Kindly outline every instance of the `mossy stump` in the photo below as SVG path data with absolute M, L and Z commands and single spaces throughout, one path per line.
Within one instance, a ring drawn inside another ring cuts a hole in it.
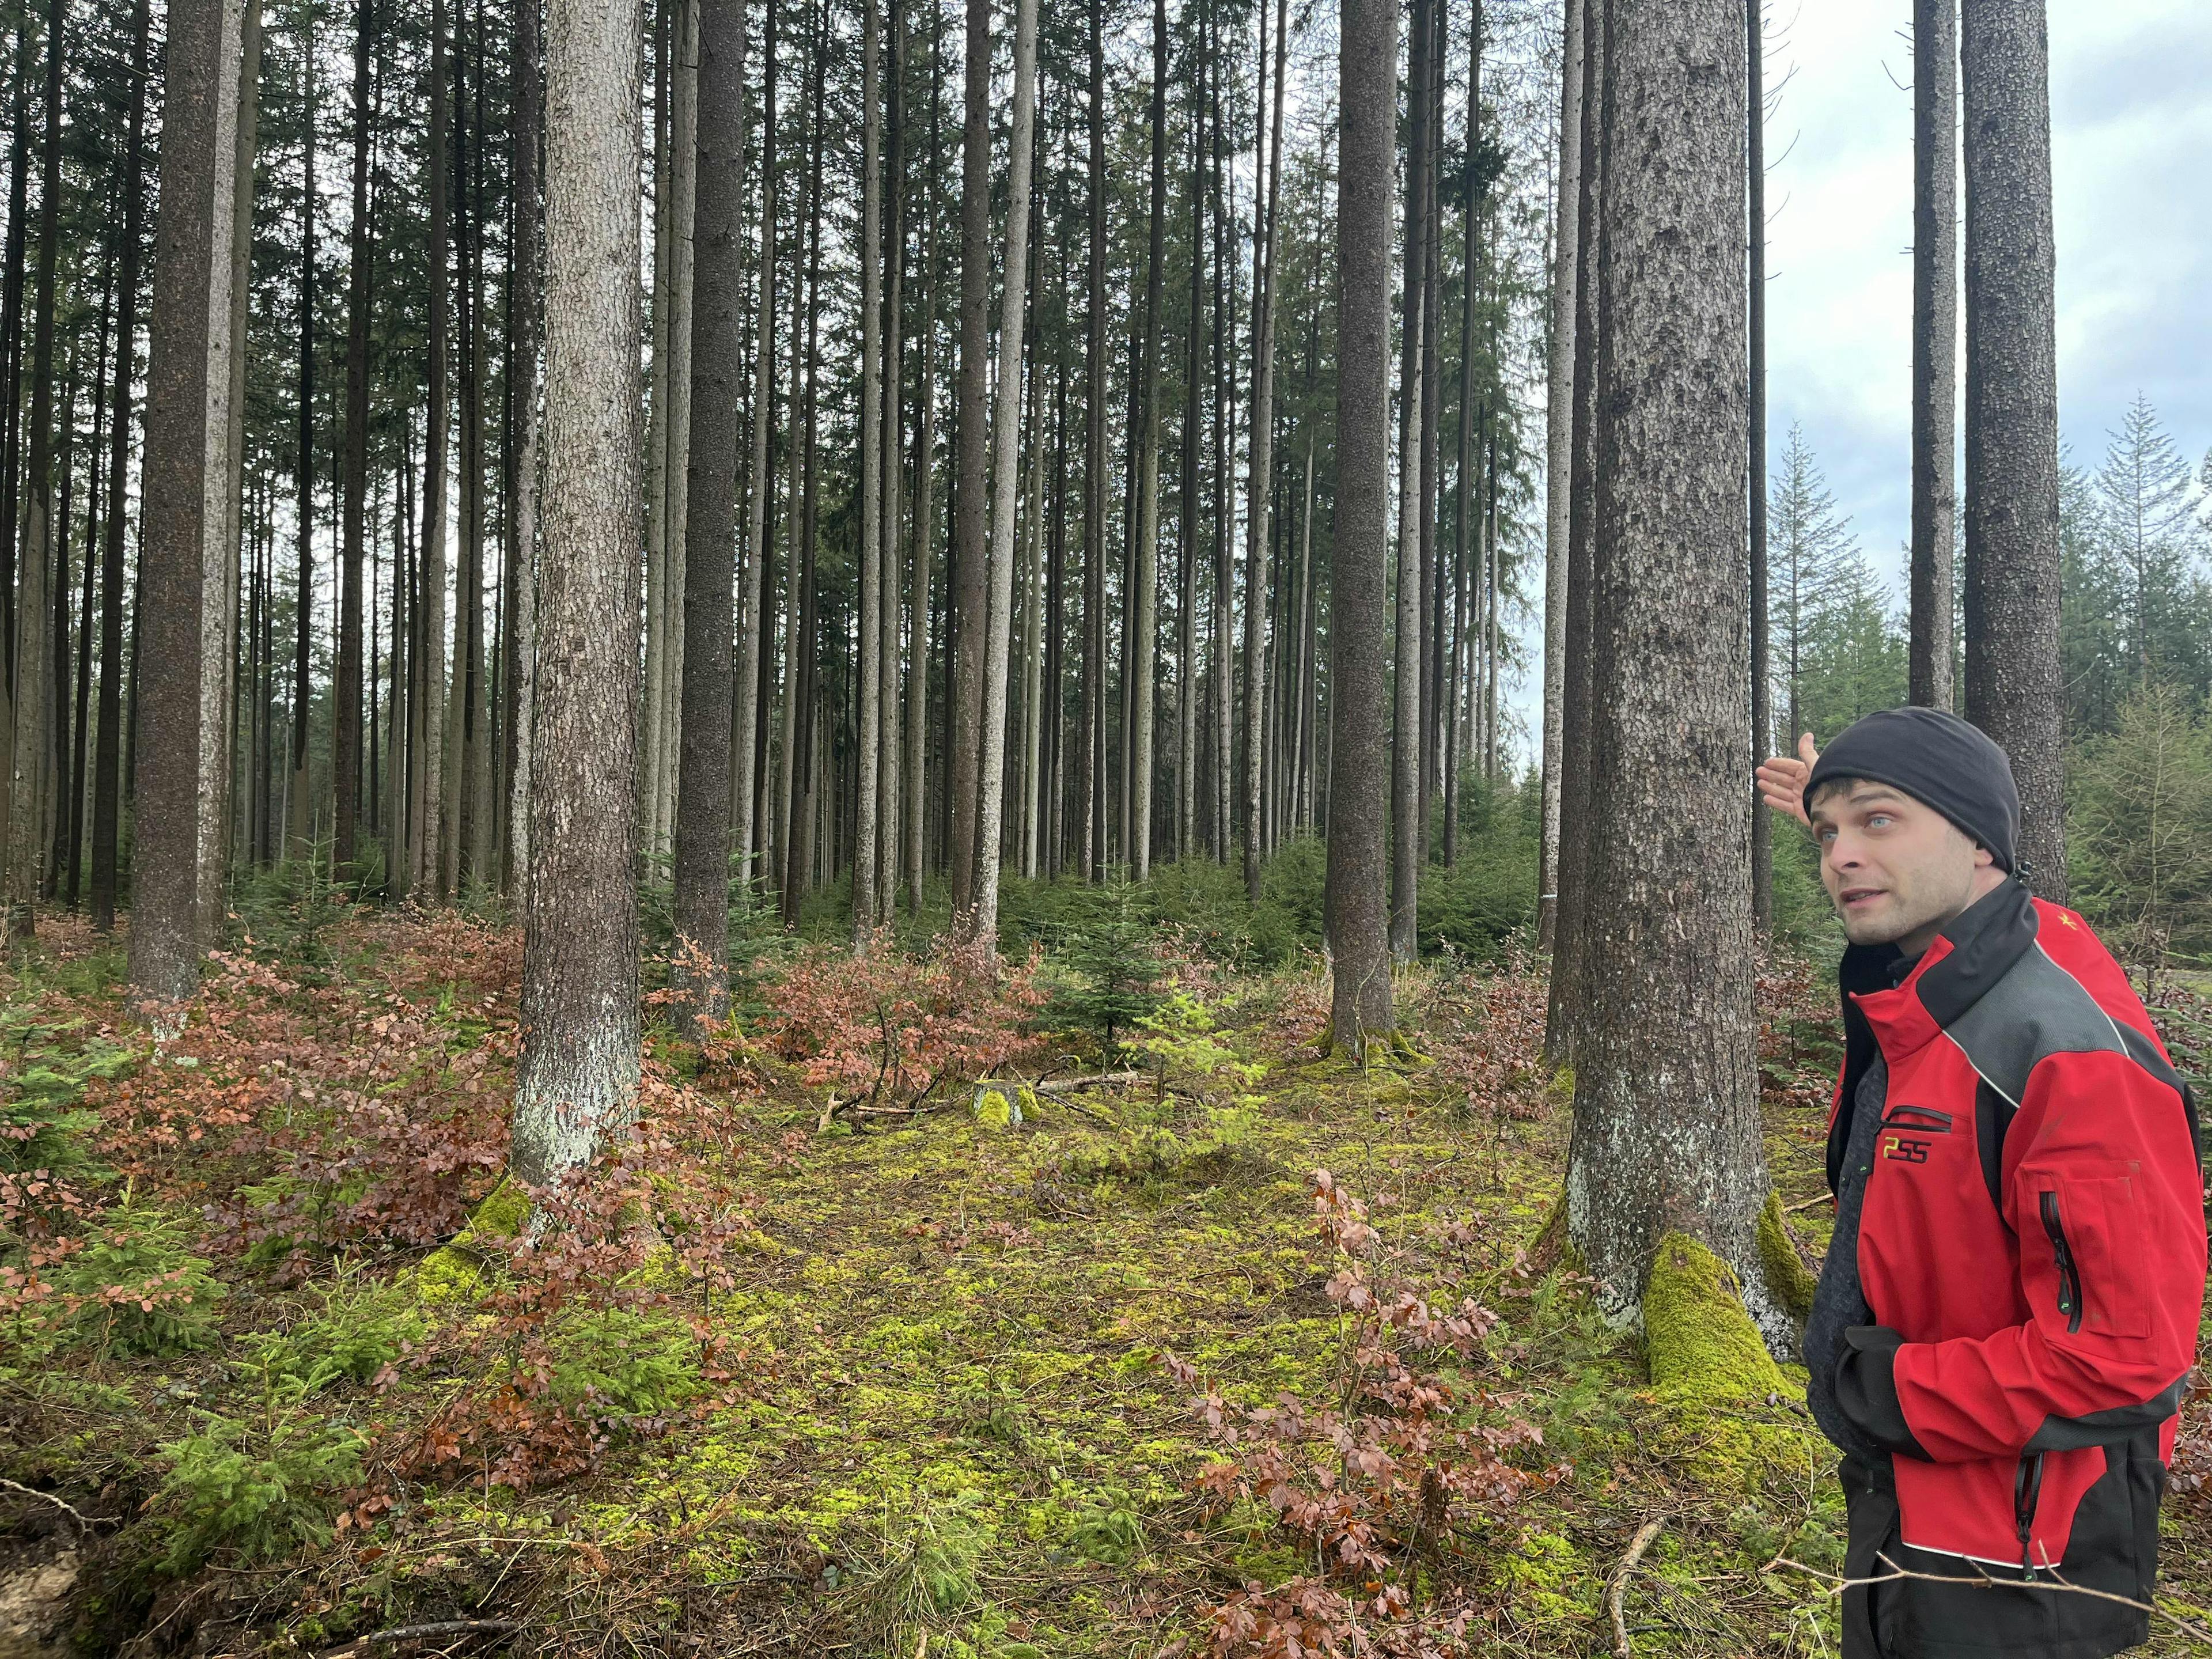
M 473 1291 L 490 1256 L 501 1243 L 517 1237 L 528 1224 L 532 1203 L 523 1186 L 508 1177 L 481 1200 L 459 1234 L 424 1259 L 416 1271 L 415 1281 L 417 1301 L 428 1304 L 457 1301 Z
M 1666 1420 L 1665 1437 L 1699 1479 L 1717 1486 L 1746 1492 L 1801 1472 L 1808 1455 L 1803 1431 L 1793 1422 L 1790 1404 L 1802 1405 L 1802 1389 L 1778 1365 L 1743 1305 L 1736 1276 L 1707 1246 L 1681 1233 L 1663 1237 L 1655 1254 L 1642 1304 L 1650 1378 Z

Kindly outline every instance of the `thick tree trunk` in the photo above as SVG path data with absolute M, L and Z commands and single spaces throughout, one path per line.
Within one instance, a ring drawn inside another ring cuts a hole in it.
M 2066 896 L 2059 611 L 2061 605 L 2054 273 L 2047 41 L 2041 0 L 1963 0 L 1960 33 L 1966 187 L 1966 714 L 2007 751 L 2021 793 L 2020 854 L 2039 895 L 2058 903 Z
M 1607 833 L 1592 838 L 1584 981 L 1589 997 L 1577 1045 L 1575 1115 L 1566 1187 L 1567 1225 L 1610 1312 L 1633 1316 L 1655 1247 L 1669 1231 L 1698 1235 L 1736 1271 L 1747 1308 L 1772 1339 L 1786 1335 L 1787 1316 L 1767 1291 L 1753 1231 L 1766 1186 L 1758 1111 L 1748 848 L 1747 593 L 1739 553 L 1747 532 L 1743 144 L 1747 89 L 1745 0 L 1612 0 L 1603 133 L 1605 243 L 1598 273 L 1607 333 L 1600 362 L 1592 793 L 1606 805 Z
M 973 938 L 987 951 L 995 951 L 1005 782 L 1005 757 L 1011 659 L 1023 379 L 1022 368 L 1036 98 L 1038 0 L 1017 0 L 1014 87 L 994 429 L 989 596 L 987 628 Z
M 1132 592 L 1125 595 L 1129 730 L 1125 733 L 1125 856 L 1132 879 L 1141 882 L 1150 875 L 1152 833 L 1159 501 L 1158 455 L 1163 420 L 1159 340 L 1164 300 L 1166 166 L 1165 106 L 1169 63 L 1165 0 L 1155 0 L 1153 10 L 1153 82 L 1151 94 L 1149 232 L 1144 309 L 1135 536 L 1131 569 Z
M 8 932 L 11 940 L 33 938 L 35 909 L 46 867 L 47 838 L 44 832 L 45 797 L 50 781 L 52 708 L 51 586 L 57 540 L 53 449 L 55 275 L 59 227 L 62 125 L 62 64 L 65 23 L 64 0 L 48 0 L 40 220 L 34 295 L 28 485 L 15 616 L 13 717 L 8 819 Z
M 200 956 L 198 811 L 202 763 L 203 595 L 225 558 L 220 541 L 227 485 L 233 224 L 241 9 L 239 0 L 173 0 L 167 13 L 161 161 L 149 344 L 138 625 L 145 636 L 133 705 L 142 730 L 135 757 L 137 815 L 129 970 L 132 1000 L 151 1011 L 157 1030 L 172 1026 L 173 1007 L 196 988 Z
M 1395 1030 L 1385 901 L 1389 870 L 1384 833 L 1386 708 L 1383 666 L 1388 640 L 1389 456 L 1389 294 L 1396 118 L 1397 9 L 1393 0 L 1340 0 L 1338 227 L 1339 362 L 1337 417 L 1339 471 L 1330 593 L 1332 765 L 1328 833 L 1328 921 L 1333 972 L 1332 1030 L 1337 1047 L 1357 1056 Z
M 1957 449 L 1959 58 L 1958 0 L 1914 0 L 1914 228 L 1912 284 L 1912 435 L 1908 670 L 1910 702 L 1948 711 L 1954 705 L 1954 551 Z
M 743 360 L 745 9 L 741 0 L 701 0 L 690 410 L 694 422 L 687 490 L 678 797 L 675 828 L 674 921 L 678 944 L 671 984 L 686 996 L 678 1006 L 679 1030 L 694 1041 L 726 1016 L 727 1005 L 729 823 L 731 741 L 731 560 L 735 535 L 736 478 Z
M 635 884 L 636 597 L 632 580 L 641 513 L 635 356 L 640 324 L 635 182 L 640 157 L 639 0 L 551 0 L 547 40 L 545 541 L 540 583 L 530 872 L 512 1164 L 521 1181 L 544 1185 L 586 1164 L 602 1137 L 623 1127 L 633 1110 L 639 1073 L 638 949 Z

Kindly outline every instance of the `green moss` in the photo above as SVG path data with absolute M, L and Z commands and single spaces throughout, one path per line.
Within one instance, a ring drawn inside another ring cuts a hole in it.
M 446 1245 L 431 1253 L 416 1268 L 414 1281 L 417 1300 L 428 1305 L 457 1302 L 473 1293 L 500 1242 L 518 1237 L 528 1223 L 532 1206 L 526 1188 L 508 1177 L 477 1204 L 466 1226 Z
M 532 1206 L 526 1189 L 510 1177 L 506 1179 L 477 1205 L 466 1231 L 477 1238 L 512 1238 L 519 1236 L 529 1220 Z
M 1806 1268 L 1790 1237 L 1778 1193 L 1770 1191 L 1757 1223 L 1757 1243 L 1768 1287 L 1790 1311 L 1801 1321 L 1809 1314 L 1817 1283 L 1814 1275 Z
M 1802 1392 L 1775 1362 L 1743 1306 L 1734 1273 L 1703 1243 L 1680 1233 L 1669 1233 L 1657 1246 L 1643 1301 L 1647 1363 L 1664 1419 L 1662 1440 L 1702 1479 L 1723 1489 L 1750 1490 L 1802 1470 L 1808 1455 L 1804 1435 L 1782 1402 L 1802 1399 Z

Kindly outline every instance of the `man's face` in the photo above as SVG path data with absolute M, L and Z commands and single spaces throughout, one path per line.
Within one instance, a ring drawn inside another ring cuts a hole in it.
M 1942 815 L 1892 786 L 1869 781 L 1841 780 L 1823 788 L 1809 807 L 1810 822 L 1822 849 L 1821 879 L 1852 943 L 1863 945 L 1897 943 L 1911 954 L 1923 950 L 1942 927 L 1973 901 L 1994 869 L 1990 854 Z

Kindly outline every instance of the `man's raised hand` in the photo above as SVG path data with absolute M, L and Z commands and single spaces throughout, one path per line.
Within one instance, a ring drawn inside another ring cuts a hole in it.
M 1759 793 L 1772 810 L 1810 827 L 1803 800 L 1804 787 L 1820 753 L 1809 732 L 1800 736 L 1797 757 L 1774 756 L 1758 767 L 1755 776 Z

